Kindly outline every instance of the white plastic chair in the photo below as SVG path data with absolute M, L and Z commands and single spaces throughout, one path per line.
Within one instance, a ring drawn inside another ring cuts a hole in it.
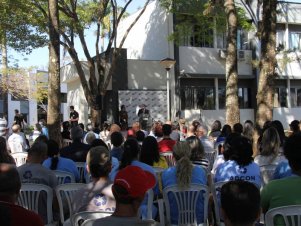
M 39 214 L 39 209 L 40 211 L 45 208 L 45 213 L 47 213 L 47 224 L 52 224 L 53 222 L 53 214 L 52 210 L 53 196 L 53 189 L 45 185 L 41 184 L 33 184 L 27 183 L 29 184 L 22 184 L 20 191 L 20 193 L 18 199 L 18 205 L 19 205 L 29 210 L 31 210 Z M 45 198 L 44 197 L 46 198 L 46 206 L 44 207 L 38 204 L 42 204 L 41 199 Z M 43 197 L 40 196 L 42 195 Z
M 273 177 L 275 170 L 277 166 L 278 165 L 270 164 L 268 165 L 266 165 L 260 166 L 261 178 L 262 183 L 262 187 L 264 187 L 269 181 L 273 179 Z
M 75 183 L 75 178 L 73 174 L 69 172 L 56 170 L 54 172 L 57 178 L 57 182 L 59 182 L 56 184 L 74 183 Z
M 208 167 L 209 171 L 211 171 L 213 166 L 214 161 L 216 156 L 216 151 L 211 151 L 213 152 L 205 152 L 205 158 L 207 158 L 209 162 L 209 166 Z
M 175 166 L 176 162 L 174 158 L 173 153 L 170 151 L 166 152 L 161 152 L 160 154 L 162 157 L 163 155 L 166 160 L 169 168 L 170 167 Z
M 71 222 L 73 226 L 79 226 L 83 224 L 83 222 L 92 219 L 97 219 L 112 215 L 113 212 L 99 211 L 85 211 L 83 212 L 75 213 L 71 218 Z
M 60 220 L 63 226 L 66 221 L 65 218 L 65 213 L 69 212 L 70 216 L 74 215 L 73 214 L 72 207 L 72 200 L 74 195 L 77 191 L 85 186 L 85 184 L 81 183 L 69 183 L 65 184 L 61 184 L 57 186 L 55 190 L 59 206 L 60 214 Z M 68 206 L 68 210 L 64 209 L 64 207 Z M 69 205 L 63 205 L 67 203 Z
M 177 208 L 174 206 L 170 206 L 168 195 L 169 193 L 173 193 L 174 198 L 176 199 L 178 210 L 178 225 L 197 225 L 197 221 L 196 210 L 198 198 L 203 195 L 204 207 L 204 221 L 201 225 L 207 225 L 208 211 L 209 189 L 206 185 L 191 184 L 188 188 L 184 189 L 180 189 L 177 185 L 167 187 L 163 189 L 163 198 L 166 210 L 166 218 L 167 222 L 162 222 L 163 219 L 159 219 L 161 220 L 161 225 L 171 225 L 171 221 L 170 208 Z M 162 214 L 162 208 L 158 210 L 160 211 L 160 217 Z
M 224 225 L 221 221 L 220 210 L 220 206 L 218 194 L 220 194 L 221 190 L 221 187 L 229 181 L 223 181 L 214 183 L 212 178 L 211 192 L 213 197 L 214 205 L 214 209 L 215 215 L 216 225 L 221 226 L 219 225 Z
M 11 154 L 15 161 L 17 167 L 18 167 L 26 163 L 28 153 L 26 152 L 16 152 Z
M 275 225 L 274 222 L 274 217 L 279 215 L 283 217 L 282 218 L 285 224 L 283 225 L 288 226 L 301 226 L 301 205 L 293 205 L 289 206 L 284 206 L 276 208 L 271 209 L 266 213 L 265 218 L 265 225 L 267 226 L 271 226 Z
M 78 182 L 83 183 L 84 181 L 84 176 L 85 178 L 84 174 L 86 163 L 84 162 L 75 162 L 77 168 L 80 176 L 80 181 Z

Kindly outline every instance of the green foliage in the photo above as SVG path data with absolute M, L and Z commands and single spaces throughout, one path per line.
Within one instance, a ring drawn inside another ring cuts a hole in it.
M 226 16 L 224 7 L 221 0 L 220 4 L 210 0 L 160 0 L 161 6 L 165 8 L 171 12 L 175 14 L 176 19 L 176 23 L 174 31 L 175 32 L 168 37 L 168 41 L 174 41 L 176 45 L 180 45 L 185 42 L 188 37 L 197 37 L 203 34 L 202 39 L 207 42 L 211 42 L 213 41 L 211 32 L 214 28 L 218 34 L 226 32 Z M 248 18 L 244 9 L 237 6 L 236 9 L 237 10 L 238 24 L 239 27 L 245 30 L 249 30 L 254 29 Z M 204 36 L 207 32 L 208 36 Z
M 47 37 L 42 28 L 45 24 L 38 15 L 37 11 L 30 3 L 30 1 L 14 0 L 0 0 L 0 43 L 8 46 L 19 52 L 31 53 L 32 49 L 44 46 L 47 42 Z

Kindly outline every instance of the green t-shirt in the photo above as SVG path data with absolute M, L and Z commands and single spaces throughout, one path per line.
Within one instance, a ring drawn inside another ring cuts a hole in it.
M 261 192 L 261 206 L 264 213 L 271 209 L 278 207 L 292 205 L 301 205 L 301 177 L 299 176 L 292 176 L 290 177 L 271 181 L 265 186 Z M 276 217 L 275 221 L 275 225 L 285 225 L 282 218 Z

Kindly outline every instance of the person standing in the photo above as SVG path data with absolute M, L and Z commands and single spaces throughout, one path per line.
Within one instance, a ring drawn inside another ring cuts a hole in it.
M 79 113 L 78 112 L 74 110 L 74 106 L 70 106 L 70 115 L 69 120 L 71 124 L 71 127 L 77 126 L 78 124 L 79 117 Z
M 126 126 L 127 129 L 128 125 L 128 114 L 126 110 L 125 105 L 123 105 L 122 104 L 121 109 L 119 112 L 119 121 L 121 126 Z
M 19 113 L 19 110 L 17 109 L 15 109 L 14 124 L 18 124 L 20 126 L 21 130 L 23 129 L 24 125 L 23 119 L 23 115 Z
M 149 123 L 148 124 L 150 117 L 150 113 L 148 109 L 146 109 L 146 105 L 144 104 L 142 104 L 141 107 L 138 112 L 139 122 L 143 130 L 146 130 L 147 127 Z

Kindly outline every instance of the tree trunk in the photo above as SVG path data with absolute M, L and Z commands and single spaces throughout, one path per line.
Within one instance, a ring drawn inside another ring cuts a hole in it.
M 49 137 L 54 140 L 61 144 L 60 121 L 60 106 L 61 102 L 60 93 L 60 49 L 59 23 L 58 6 L 58 0 L 48 0 L 49 24 L 49 35 L 50 39 L 49 50 L 49 68 L 48 91 L 48 102 L 47 121 L 49 132 Z
M 227 18 L 227 46 L 226 69 L 226 123 L 232 126 L 236 123 L 240 123 L 240 115 L 238 99 L 238 94 L 237 81 L 238 81 L 237 62 L 237 17 L 234 0 L 226 0 L 224 5 Z
M 102 110 L 96 110 L 92 108 L 91 109 L 91 122 L 93 126 L 98 125 L 100 125 L 101 121 L 101 116 Z
M 257 103 L 256 124 L 262 128 L 263 124 L 268 120 L 272 120 L 273 118 L 274 87 L 274 80 L 276 76 L 275 72 L 276 60 L 276 12 L 277 0 L 264 0 L 263 3 L 263 23 L 261 29 L 261 50 L 260 71 L 258 87 L 257 99 Z
M 4 33 L 2 42 L 1 46 L 2 60 L 2 79 L 7 81 L 8 77 L 7 79 L 8 73 L 7 74 L 8 67 L 7 50 L 7 45 L 6 41 L 5 32 L 2 33 Z M 4 90 L 2 90 L 3 102 L 3 111 L 4 115 L 6 118 L 7 121 L 8 119 L 8 90 L 6 89 Z

